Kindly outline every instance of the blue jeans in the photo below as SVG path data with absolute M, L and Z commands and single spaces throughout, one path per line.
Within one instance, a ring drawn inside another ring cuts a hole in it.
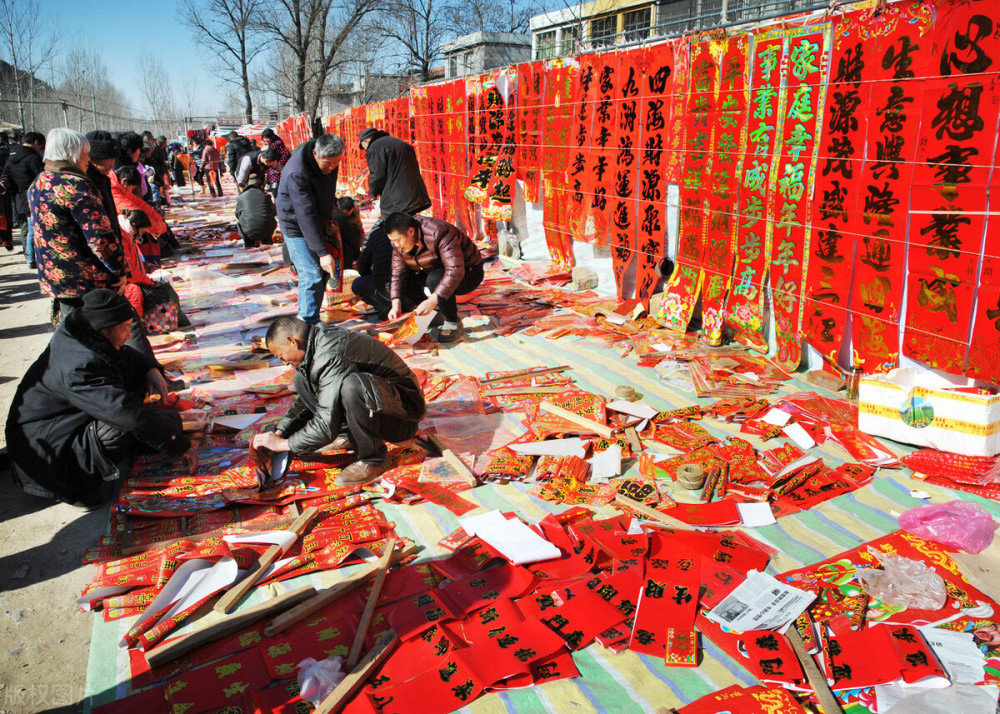
M 304 238 L 285 235 L 284 240 L 288 248 L 290 257 L 296 268 L 298 275 L 299 298 L 298 302 L 299 318 L 309 324 L 316 324 L 320 321 L 319 317 L 326 286 L 327 276 L 321 269 L 318 258 L 311 250 Z
M 26 261 L 29 263 L 35 262 L 35 256 L 33 236 L 33 224 L 30 212 L 24 224 L 22 236 L 22 244 Z

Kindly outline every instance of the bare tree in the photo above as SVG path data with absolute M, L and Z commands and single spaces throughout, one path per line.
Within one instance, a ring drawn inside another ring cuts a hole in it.
M 25 104 L 26 96 L 31 105 L 32 121 L 34 125 L 34 99 L 40 82 L 37 76 L 44 69 L 49 70 L 56 53 L 56 36 L 43 25 L 37 0 L 0 0 L 0 33 L 4 53 L 13 70 L 13 81 L 21 126 L 25 128 Z
M 185 74 L 181 77 L 180 84 L 180 89 L 184 104 L 186 116 L 191 117 L 196 116 L 195 106 L 198 84 L 196 74 Z
M 193 30 L 197 42 L 211 53 L 219 64 L 221 80 L 241 86 L 244 119 L 248 124 L 253 119 L 253 105 L 251 75 L 251 67 L 257 57 L 266 50 L 272 39 L 264 30 L 260 19 L 266 8 L 261 0 L 182 0 L 179 11 L 182 21 Z
M 171 83 L 167 72 L 159 58 L 148 51 L 142 51 L 139 60 L 141 71 L 139 81 L 139 91 L 145 106 L 157 130 L 165 132 L 176 129 L 177 123 L 177 115 Z
M 277 47 L 273 57 L 277 60 L 274 74 L 285 74 L 285 91 L 294 111 L 307 112 L 316 117 L 323 93 L 335 68 L 346 59 L 341 52 L 349 38 L 368 15 L 381 5 L 382 0 L 276 0 L 269 7 L 271 12 L 264 27 L 271 35 Z
M 533 0 L 464 0 L 455 6 L 454 20 L 451 27 L 457 35 L 467 34 L 471 32 L 496 32 L 522 34 L 529 32 L 530 17 L 544 11 L 541 4 Z
M 458 11 L 456 4 L 451 4 L 449 0 L 392 0 L 385 14 L 386 21 L 382 26 L 382 35 L 397 46 L 415 77 L 421 81 L 429 79 L 431 67 L 443 58 L 442 45 L 454 31 L 453 17 Z

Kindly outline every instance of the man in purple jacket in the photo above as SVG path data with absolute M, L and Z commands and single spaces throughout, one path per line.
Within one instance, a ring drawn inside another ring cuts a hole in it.
M 327 277 L 335 274 L 334 258 L 330 254 L 325 241 L 326 229 L 331 220 L 336 199 L 335 194 L 339 166 L 344 154 L 344 143 L 338 135 L 325 134 L 306 142 L 292 154 L 282 171 L 276 203 L 278 223 L 298 274 L 299 290 L 299 318 L 308 324 L 318 324 Z

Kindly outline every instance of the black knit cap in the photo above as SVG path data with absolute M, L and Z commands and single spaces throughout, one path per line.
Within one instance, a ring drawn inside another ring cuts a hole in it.
M 95 140 L 90 140 L 90 149 L 89 156 L 91 160 L 117 159 L 119 155 L 119 148 L 118 143 L 112 140 Z
M 84 294 L 82 312 L 87 322 L 96 330 L 102 330 L 126 322 L 134 317 L 134 312 L 129 302 L 123 297 L 112 290 L 104 289 L 96 289 Z
M 361 143 L 368 139 L 374 138 L 379 132 L 377 128 L 368 127 L 360 132 L 359 137 L 359 148 L 361 148 Z

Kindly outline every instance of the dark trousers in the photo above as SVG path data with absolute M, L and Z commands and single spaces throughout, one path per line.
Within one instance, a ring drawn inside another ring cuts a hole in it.
M 126 344 L 147 356 L 158 364 L 156 357 L 145 333 L 141 319 L 132 309 L 133 317 L 130 327 L 130 336 Z M 59 323 L 72 312 L 82 305 L 82 298 L 74 299 L 56 299 L 60 309 Z
M 351 286 L 353 293 L 367 304 L 376 309 L 379 316 L 383 321 L 388 319 L 388 314 L 391 308 L 391 302 L 388 285 L 378 286 L 374 275 L 363 275 L 355 279 Z M 407 294 L 401 298 L 401 305 L 404 312 L 412 311 L 416 306 Z
M 449 322 L 458 322 L 458 313 L 456 296 L 472 292 L 480 285 L 484 277 L 483 265 L 479 264 L 466 267 L 465 275 L 452 296 L 439 299 L 438 308 L 444 319 Z M 424 288 L 434 291 L 445 274 L 445 268 L 438 268 L 428 271 L 408 271 L 406 277 L 406 288 L 404 296 L 417 305 L 425 299 Z
M 220 174 L 218 170 L 206 170 L 204 173 L 210 193 L 213 197 L 216 196 L 216 189 L 219 197 L 223 195 L 220 178 Z
M 361 375 L 356 373 L 345 378 L 341 390 L 341 401 L 344 412 L 348 437 L 357 455 L 358 460 L 372 464 L 383 463 L 387 452 L 386 441 L 397 443 L 411 438 L 416 434 L 418 422 L 405 420 L 378 412 L 372 413 L 367 405 L 376 401 L 370 391 L 380 388 L 395 389 L 392 385 L 378 377 L 370 374 Z

